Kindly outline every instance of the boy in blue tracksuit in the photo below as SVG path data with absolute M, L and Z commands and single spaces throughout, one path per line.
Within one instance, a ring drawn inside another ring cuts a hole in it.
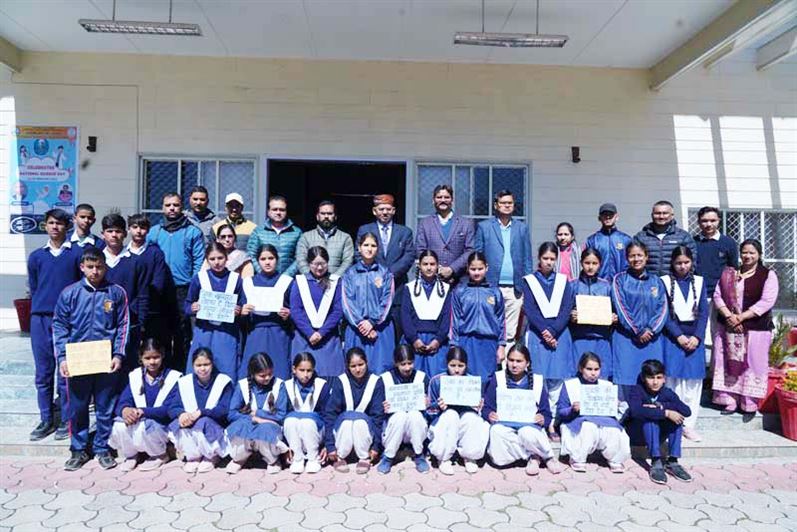
M 115 467 L 116 463 L 109 453 L 108 439 L 113 426 L 113 411 L 118 395 L 116 381 L 124 359 L 129 331 L 129 319 L 127 297 L 123 288 L 105 280 L 106 267 L 104 254 L 95 248 L 89 247 L 84 250 L 80 265 L 84 279 L 67 287 L 59 296 L 53 321 L 53 336 L 55 352 L 61 374 L 67 381 L 69 396 L 69 418 L 72 437 L 70 446 L 72 454 L 65 464 L 65 470 L 72 471 L 79 469 L 91 459 L 87 451 L 89 431 L 89 403 L 94 399 L 96 418 L 96 433 L 91 445 L 101 467 L 108 469 Z M 66 354 L 66 344 L 109 339 L 111 343 L 112 358 L 109 362 L 109 372 L 70 377 Z
M 110 214 L 103 217 L 102 222 L 103 235 L 106 245 L 103 249 L 107 268 L 105 279 L 110 283 L 119 285 L 124 289 L 127 295 L 130 320 L 130 332 L 125 360 L 125 374 L 138 366 L 138 345 L 142 336 L 142 328 L 148 313 L 149 294 L 145 276 L 146 272 L 135 256 L 124 248 L 124 243 L 127 233 L 127 227 L 124 218 L 118 214 Z
M 27 260 L 28 282 L 32 300 L 31 311 L 31 343 L 35 367 L 35 384 L 40 415 L 40 422 L 30 435 L 30 441 L 38 441 L 56 431 L 55 439 L 62 440 L 68 437 L 66 401 L 67 397 L 65 381 L 59 374 L 57 378 L 60 401 L 61 418 L 56 420 L 53 405 L 53 388 L 57 372 L 56 361 L 53 355 L 52 324 L 55 307 L 59 295 L 63 289 L 81 278 L 80 266 L 81 248 L 73 244 L 66 238 L 70 215 L 62 209 L 52 209 L 45 214 L 45 226 L 49 239 L 44 247 L 33 251 Z
M 627 270 L 626 249 L 632 240 L 631 236 L 617 229 L 616 224 L 619 217 L 616 206 L 612 203 L 604 203 L 599 209 L 598 219 L 601 223 L 601 229 L 589 236 L 586 242 L 586 248 L 594 248 L 600 253 L 601 259 L 600 268 L 598 272 L 598 277 L 611 281 L 615 274 Z
M 105 246 L 105 242 L 99 237 L 91 233 L 91 229 L 96 220 L 96 215 L 93 206 L 89 204 L 84 203 L 76 206 L 73 220 L 74 230 L 70 237 L 70 242 L 78 247 L 83 248 L 88 245 L 102 250 Z

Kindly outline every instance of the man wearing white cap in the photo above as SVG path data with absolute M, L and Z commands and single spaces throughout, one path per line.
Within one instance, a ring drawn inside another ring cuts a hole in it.
M 244 204 L 242 196 L 238 193 L 233 192 L 226 195 L 225 200 L 225 206 L 227 213 L 227 217 L 213 225 L 213 235 L 216 235 L 219 228 L 225 224 L 229 224 L 234 228 L 236 236 L 236 248 L 242 250 L 246 250 L 248 241 L 251 234 L 257 227 L 257 225 L 243 216 L 243 212 Z

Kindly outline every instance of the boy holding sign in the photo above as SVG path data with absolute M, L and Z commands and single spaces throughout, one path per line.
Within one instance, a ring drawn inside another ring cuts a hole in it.
M 562 467 L 555 457 L 550 441 L 546 435 L 544 428 L 550 425 L 552 419 L 547 392 L 542 375 L 531 374 L 531 357 L 527 347 L 516 343 L 510 350 L 507 356 L 507 371 L 497 371 L 490 379 L 487 384 L 482 415 L 490 424 L 490 441 L 488 451 L 493 462 L 499 466 L 504 466 L 520 460 L 527 460 L 526 473 L 531 476 L 538 475 L 540 462 L 544 462 L 549 473 L 556 474 L 562 472 Z
M 104 253 L 93 247 L 86 247 L 79 266 L 86 278 L 65 288 L 58 298 L 53 323 L 54 348 L 61 375 L 67 380 L 71 433 L 71 457 L 65 464 L 65 471 L 76 471 L 91 459 L 86 450 L 89 433 L 89 406 L 92 396 L 95 404 L 96 422 L 96 433 L 91 445 L 101 467 L 108 469 L 115 467 L 116 463 L 109 453 L 108 439 L 113 425 L 113 410 L 118 396 L 117 373 L 122 366 L 128 339 L 129 319 L 127 297 L 123 289 L 117 285 L 108 283 L 105 278 L 106 266 Z M 87 368 L 79 375 L 71 375 L 68 352 L 79 351 L 81 356 L 96 358 L 97 364 L 79 364 Z M 88 350 L 80 343 L 95 342 L 96 350 Z M 74 349 L 71 344 L 78 344 Z M 104 367 L 101 358 L 105 360 Z

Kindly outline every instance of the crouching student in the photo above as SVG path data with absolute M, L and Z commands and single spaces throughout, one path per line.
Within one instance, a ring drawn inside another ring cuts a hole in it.
M 167 427 L 170 421 L 168 410 L 169 406 L 175 399 L 177 381 L 182 376 L 179 372 L 165 368 L 163 349 L 157 339 L 149 338 L 143 341 L 139 350 L 140 368 L 132 370 L 128 376 L 128 381 L 117 403 L 116 417 L 108 444 L 125 459 L 120 468 L 124 471 L 131 471 L 139 465 L 139 455 L 143 453 L 147 459 L 138 467 L 142 472 L 156 469 L 169 460 L 167 453 L 168 434 Z
M 283 381 L 274 375 L 274 365 L 270 357 L 264 353 L 255 353 L 248 360 L 247 377 L 239 380 L 232 397 L 228 417 L 230 424 L 226 430 L 228 441 L 228 453 L 231 459 L 225 470 L 230 474 L 238 473 L 254 451 L 258 452 L 266 464 L 268 474 L 275 474 L 281 471 L 279 456 L 289 450 L 282 440 L 282 423 L 287 412 L 287 402 L 286 395 L 282 388 Z
M 358 459 L 356 470 L 357 474 L 366 474 L 370 469 L 371 464 L 378 457 L 381 446 L 380 430 L 384 419 L 384 387 L 380 378 L 369 371 L 367 359 L 364 351 L 358 347 L 352 347 L 346 354 L 346 372 L 333 381 L 325 412 L 325 431 L 327 458 L 336 471 L 343 473 L 350 471 L 346 460 L 353 452 Z
M 516 343 L 507 354 L 506 371 L 498 371 L 488 382 L 486 387 L 482 415 L 490 424 L 490 432 L 488 452 L 493 462 L 499 466 L 505 466 L 520 460 L 527 461 L 525 471 L 529 476 L 539 475 L 540 462 L 544 462 L 550 474 L 559 474 L 563 469 L 555 457 L 550 441 L 545 432 L 545 427 L 550 425 L 552 416 L 550 411 L 547 391 L 542 375 L 532 374 L 530 353 L 526 347 Z M 497 397 L 499 391 L 512 389 L 531 390 L 537 411 L 534 423 L 525 423 L 502 421 L 498 412 Z
M 174 402 L 169 406 L 169 415 L 173 420 L 169 426 L 169 437 L 177 449 L 185 457 L 184 472 L 191 473 L 212 471 L 220 458 L 226 455 L 226 440 L 224 432 L 232 392 L 231 379 L 226 375 L 218 371 L 214 365 L 213 354 L 208 348 L 200 348 L 193 352 L 191 359 L 193 372 L 180 378 L 178 382 L 178 392 Z
M 691 414 L 689 407 L 680 400 L 675 392 L 665 386 L 665 367 L 659 360 L 651 359 L 643 362 L 637 385 L 629 390 L 628 404 L 630 415 L 630 429 L 633 436 L 643 436 L 652 462 L 649 474 L 651 481 L 660 484 L 665 484 L 667 480 L 667 473 L 684 482 L 690 482 L 693 478 L 678 462 L 681 452 L 681 444 L 684 420 Z M 661 447 L 666 440 L 669 456 L 663 459 Z
M 326 457 L 326 448 L 320 450 L 325 434 L 323 417 L 329 392 L 329 387 L 325 379 L 318 377 L 316 373 L 316 360 L 310 352 L 302 352 L 295 356 L 293 362 L 293 378 L 284 383 L 287 399 L 287 415 L 284 422 L 284 434 L 291 453 L 291 461 L 290 472 L 294 474 L 308 473 L 314 474 L 319 472 Z
M 118 465 L 109 452 L 108 441 L 112 430 L 114 409 L 119 393 L 117 384 L 118 372 L 122 366 L 128 339 L 129 318 L 126 293 L 117 285 L 108 283 L 105 277 L 106 267 L 104 254 L 95 247 L 86 247 L 79 264 L 85 278 L 66 287 L 58 297 L 53 320 L 53 343 L 60 373 L 67 381 L 67 389 L 69 396 L 69 420 L 71 427 L 71 456 L 65 464 L 65 471 L 76 471 L 91 459 L 87 451 L 89 435 L 89 406 L 93 397 L 96 417 L 96 432 L 93 439 L 92 448 L 102 468 L 109 469 Z M 111 346 L 109 372 L 71 377 L 66 357 L 66 344 L 109 339 Z
M 466 376 L 468 369 L 468 356 L 465 350 L 459 347 L 451 347 L 446 355 L 447 372 L 433 377 L 429 385 L 429 396 L 427 412 L 431 418 L 431 425 L 429 431 L 429 453 L 438 460 L 440 473 L 447 475 L 455 474 L 452 459 L 456 451 L 463 461 L 466 471 L 471 474 L 478 472 L 477 461 L 483 458 L 489 437 L 489 425 L 480 417 L 479 413 L 483 405 L 483 399 L 476 405 L 470 406 L 448 405 L 441 395 L 441 378 L 446 375 L 456 377 Z
M 578 364 L 579 374 L 577 378 L 567 380 L 560 396 L 557 409 L 557 416 L 561 421 L 562 446 L 559 454 L 568 455 L 572 469 L 577 472 L 586 472 L 587 457 L 595 451 L 600 451 L 609 464 L 610 472 L 619 474 L 624 472 L 624 462 L 630 458 L 630 444 L 628 436 L 618 421 L 618 416 L 583 416 L 580 411 L 580 401 L 584 387 L 591 386 L 611 386 L 610 382 L 600 379 L 602 373 L 601 358 L 593 352 L 585 352 L 581 357 Z
M 382 458 L 377 468 L 377 472 L 385 474 L 389 473 L 396 455 L 402 443 L 411 443 L 413 450 L 415 463 L 417 471 L 424 473 L 428 472 L 429 465 L 423 453 L 428 427 L 427 421 L 422 410 L 401 411 L 392 411 L 392 407 L 387 398 L 383 404 L 385 414 L 387 418 L 383 428 L 382 439 L 384 449 Z M 424 372 L 415 369 L 415 352 L 409 345 L 403 344 L 396 347 L 394 351 L 394 368 L 381 376 L 386 392 L 391 386 L 411 383 L 423 385 L 424 397 L 428 389 L 428 378 Z

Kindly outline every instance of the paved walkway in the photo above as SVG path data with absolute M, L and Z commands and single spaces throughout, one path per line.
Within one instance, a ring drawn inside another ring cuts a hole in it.
M 622 477 L 592 465 L 585 475 L 569 471 L 554 477 L 543 470 L 539 478 L 529 480 L 521 469 L 501 470 L 486 467 L 473 477 L 460 470 L 450 478 L 435 472 L 420 476 L 409 462 L 396 466 L 390 475 L 333 474 L 329 467 L 315 476 L 267 475 L 263 469 L 247 469 L 232 477 L 220 470 L 188 477 L 174 461 L 158 471 L 122 473 L 118 470 L 103 471 L 93 462 L 75 474 L 61 471 L 62 460 L 0 459 L 0 530 L 204 530 L 371 530 L 508 530 L 653 531 L 797 531 L 797 464 L 771 460 L 731 465 L 707 462 L 690 467 L 695 482 L 686 484 L 671 480 L 667 486 L 652 485 L 643 469 L 634 464 Z

